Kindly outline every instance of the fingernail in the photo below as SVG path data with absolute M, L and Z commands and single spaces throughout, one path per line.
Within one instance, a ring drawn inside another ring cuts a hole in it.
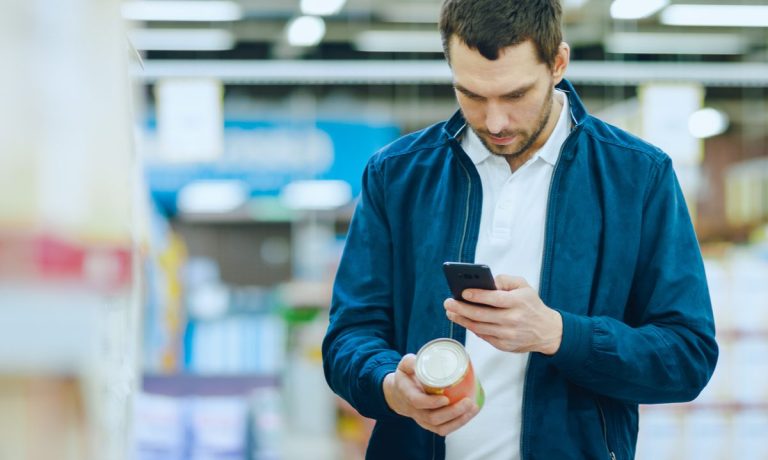
M 448 311 L 447 313 L 446 311 L 446 315 L 449 320 L 453 321 L 454 314 L 453 313 Z
M 469 291 L 467 290 L 462 293 L 463 298 L 468 300 L 473 298 L 473 294 Z

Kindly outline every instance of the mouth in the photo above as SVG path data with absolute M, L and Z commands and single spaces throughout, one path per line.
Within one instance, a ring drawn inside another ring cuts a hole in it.
M 499 137 L 491 135 L 487 136 L 491 142 L 496 145 L 508 145 L 512 143 L 516 139 L 515 135 L 507 137 Z

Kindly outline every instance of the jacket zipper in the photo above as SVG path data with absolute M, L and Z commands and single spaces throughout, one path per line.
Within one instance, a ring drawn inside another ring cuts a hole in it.
M 602 427 L 605 446 L 611 460 L 616 460 L 616 456 L 614 452 L 610 450 L 610 447 L 608 442 L 607 425 L 606 419 L 604 413 L 602 406 L 597 399 L 596 402 L 601 418 Z
M 551 244 L 548 239 L 551 231 L 553 212 L 552 197 L 552 193 L 560 171 L 559 166 L 561 162 L 562 155 L 566 145 L 574 136 L 581 126 L 575 125 L 560 148 L 559 155 L 554 167 L 553 174 L 548 193 L 548 197 L 545 233 L 545 245 L 543 255 L 543 260 L 540 275 L 540 287 L 546 281 L 545 274 L 549 272 L 551 248 Z M 524 449 L 525 445 L 524 440 L 525 440 L 526 424 L 525 410 L 527 403 L 528 389 L 529 370 L 531 359 L 531 354 L 529 354 L 526 364 L 523 392 L 521 417 L 522 415 L 522 420 L 520 438 L 520 454 L 521 460 L 525 460 L 526 454 Z
M 471 176 L 465 165 L 458 161 L 463 170 L 467 178 L 467 188 L 465 210 L 465 216 L 463 229 L 459 247 L 458 262 L 464 262 L 463 251 L 467 232 L 470 208 L 470 201 L 472 189 L 472 183 Z M 450 320 L 450 326 L 449 337 L 453 340 L 454 328 L 454 323 Z
M 459 160 L 459 163 L 467 178 L 467 188 L 465 210 L 465 218 L 459 247 L 458 262 L 464 262 L 463 253 L 464 245 L 466 237 L 468 225 L 470 208 L 470 201 L 472 189 L 472 185 L 471 176 L 465 165 Z M 435 460 L 436 450 L 436 439 L 437 435 L 433 433 L 432 436 L 432 460 Z M 449 337 L 453 340 L 454 332 L 454 323 L 449 320 Z

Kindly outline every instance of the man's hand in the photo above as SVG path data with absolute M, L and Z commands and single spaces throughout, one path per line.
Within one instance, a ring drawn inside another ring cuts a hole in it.
M 392 410 L 401 415 L 411 418 L 422 427 L 441 436 L 445 436 L 464 425 L 478 413 L 479 409 L 476 404 L 466 398 L 452 405 L 446 396 L 427 394 L 415 377 L 415 355 L 409 354 L 402 358 L 396 371 L 387 375 L 384 380 L 383 387 L 386 402 Z
M 495 277 L 497 290 L 466 289 L 461 296 L 468 301 L 489 306 L 480 306 L 448 298 L 444 303 L 447 316 L 450 320 L 468 329 L 500 350 L 514 352 L 539 352 L 549 355 L 556 353 L 560 346 L 562 338 L 562 318 L 558 312 L 546 306 L 539 297 L 537 293 L 523 278 L 500 275 Z

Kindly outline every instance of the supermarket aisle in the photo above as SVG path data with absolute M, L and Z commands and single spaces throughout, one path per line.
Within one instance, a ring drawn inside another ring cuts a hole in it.
M 0 156 L 0 460 L 362 459 L 373 424 L 329 391 L 322 372 L 320 344 L 327 325 L 333 280 L 360 190 L 362 173 L 370 156 L 397 137 L 450 116 L 457 104 L 434 24 L 441 0 L 415 2 L 357 1 L 199 1 L 181 4 L 163 0 L 8 0 L 0 10 Z M 565 30 L 572 49 L 571 79 L 593 113 L 666 149 L 672 157 L 701 241 L 722 353 L 712 382 L 692 404 L 642 406 L 637 459 L 768 459 L 768 359 L 768 94 L 768 28 L 759 2 L 726 2 L 730 12 L 694 25 L 669 22 L 680 2 L 665 2 L 651 13 L 625 12 L 629 1 L 563 0 Z M 740 17 L 741 5 L 758 8 Z

